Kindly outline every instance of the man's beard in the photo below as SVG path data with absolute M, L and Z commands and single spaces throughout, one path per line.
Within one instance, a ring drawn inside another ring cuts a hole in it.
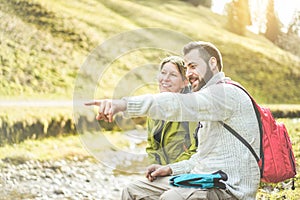
M 209 69 L 210 70 L 207 70 L 205 74 L 203 80 L 205 81 L 205 85 L 213 76 L 213 72 Z
M 200 78 L 198 77 L 190 77 L 194 80 L 192 84 L 191 82 L 191 88 L 192 92 L 194 92 L 199 91 L 202 87 L 206 85 L 206 84 L 213 76 L 213 72 L 210 70 L 206 72 L 204 76 L 205 77 L 200 80 Z
M 191 84 L 191 88 L 192 92 L 194 92 L 199 91 L 205 84 L 205 82 L 202 78 L 201 82 L 199 78 L 195 78 L 197 79 Z

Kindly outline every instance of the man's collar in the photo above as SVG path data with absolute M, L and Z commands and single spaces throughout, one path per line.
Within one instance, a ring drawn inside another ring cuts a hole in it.
M 203 87 L 203 89 L 211 85 L 213 85 L 219 82 L 224 79 L 225 79 L 225 75 L 224 72 L 219 72 L 213 76 Z

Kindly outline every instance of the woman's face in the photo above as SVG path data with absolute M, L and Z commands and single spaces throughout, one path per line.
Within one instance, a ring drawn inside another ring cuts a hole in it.
M 170 62 L 164 64 L 159 74 L 158 78 L 159 84 L 159 88 L 160 92 L 175 92 L 177 93 L 182 91 L 183 89 L 187 84 L 187 80 L 183 80 L 183 79 L 179 71 L 178 70 L 176 65 Z

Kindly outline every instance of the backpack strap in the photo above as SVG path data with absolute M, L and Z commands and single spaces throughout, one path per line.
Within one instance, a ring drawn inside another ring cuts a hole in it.
M 197 148 L 199 143 L 198 136 L 199 135 L 197 135 L 200 128 L 203 128 L 203 126 L 201 122 L 198 122 L 198 124 L 195 130 L 193 135 L 195 140 L 196 146 Z
M 220 121 L 221 124 L 230 132 L 238 139 L 248 148 L 255 158 L 258 163 L 260 159 L 261 158 L 259 158 L 250 144 L 239 134 L 233 129 L 228 125 L 227 124 Z
M 251 95 L 247 92 L 247 90 L 237 83 L 232 81 L 224 81 L 223 83 L 234 85 L 242 90 L 248 95 L 251 100 L 253 107 L 254 108 L 258 123 L 260 132 L 260 157 L 257 155 L 251 145 L 238 133 L 235 130 L 225 123 L 221 121 L 220 122 L 224 127 L 238 139 L 248 148 L 255 158 L 258 163 L 260 160 L 260 158 L 263 158 L 262 141 L 263 128 L 262 127 L 261 117 L 259 112 L 257 108 L 258 105 Z M 261 173 L 262 175 L 262 172 Z

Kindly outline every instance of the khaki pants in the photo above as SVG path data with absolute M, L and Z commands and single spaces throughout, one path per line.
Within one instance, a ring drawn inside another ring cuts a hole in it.
M 123 189 L 122 194 L 122 200 L 180 200 L 236 200 L 236 198 L 224 190 L 220 189 L 204 189 L 186 188 L 176 187 L 169 185 L 168 181 L 170 177 L 162 177 L 152 182 L 148 181 L 147 179 L 143 180 L 139 180 L 129 184 Z

